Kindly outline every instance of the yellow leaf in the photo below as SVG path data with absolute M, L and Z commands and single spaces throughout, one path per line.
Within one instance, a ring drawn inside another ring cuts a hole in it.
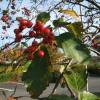
M 77 12 L 72 9 L 64 9 L 66 10 L 61 9 L 59 12 L 69 15 L 78 19 L 79 19 L 79 15 L 76 13 Z

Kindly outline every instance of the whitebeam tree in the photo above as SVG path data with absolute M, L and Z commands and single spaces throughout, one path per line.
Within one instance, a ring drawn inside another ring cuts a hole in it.
M 94 53 L 99 59 L 100 53 L 100 4 L 99 0 L 41 0 L 4 0 L 0 0 L 0 23 L 1 21 L 0 28 L 1 35 L 0 43 L 1 49 L 0 47 L 0 82 L 17 81 L 20 79 L 27 85 L 27 90 L 30 94 L 30 98 L 35 98 L 41 100 L 99 100 L 99 97 L 89 92 L 87 86 L 87 90 L 85 92 L 84 89 L 88 83 L 87 79 L 88 77 L 88 69 L 96 69 L 100 67 L 100 59 L 97 60 L 93 58 Z M 63 87 L 67 87 L 71 94 L 70 96 L 66 95 L 54 95 L 55 91 L 59 84 Z M 56 83 L 52 91 L 48 97 L 43 98 L 39 98 L 39 97 L 47 87 L 48 87 L 50 83 Z M 8 100 L 17 100 L 23 96 L 18 97 L 14 97 L 15 91 L 14 93 L 8 97 Z M 21 51 L 19 52 L 16 55 L 16 51 Z

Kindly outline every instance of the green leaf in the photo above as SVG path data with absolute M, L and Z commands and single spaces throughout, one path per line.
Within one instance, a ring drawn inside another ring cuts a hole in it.
M 51 95 L 53 96 L 49 96 L 46 100 L 75 100 L 73 99 L 72 98 L 67 96 L 68 95 Z
M 82 44 L 82 43 L 79 39 L 74 37 L 71 33 L 67 32 L 69 33 L 64 33 L 59 36 L 56 37 L 56 39 L 58 43 L 58 45 L 60 45 L 63 49 L 66 56 L 70 58 L 74 58 L 72 59 L 78 62 L 78 63 L 82 63 L 87 64 L 90 62 L 90 58 L 91 58 L 89 50 L 88 50 L 84 44 Z
M 49 83 L 50 77 L 50 73 L 48 69 L 49 63 L 49 57 L 47 49 L 44 47 L 45 48 L 40 48 L 45 52 L 45 56 L 42 58 L 38 57 L 38 54 L 36 53 L 35 52 L 34 59 L 30 65 L 27 71 L 27 72 L 24 73 L 22 79 L 27 85 L 27 90 L 31 95 L 33 98 L 36 98 L 45 90 Z
M 53 25 L 56 27 L 62 27 L 66 25 L 71 24 L 69 23 L 64 21 L 63 18 L 59 18 L 59 19 L 53 21 Z
M 80 92 L 78 96 L 78 100 L 100 100 L 100 98 L 97 96 L 89 92 L 83 91 L 85 92 Z
M 87 81 L 87 77 L 85 68 L 80 66 L 81 67 L 77 67 L 77 65 L 75 68 L 75 65 L 72 69 L 66 70 L 65 75 L 64 73 L 64 77 L 66 81 L 71 89 L 78 93 L 80 91 L 86 86 Z
M 27 61 L 23 66 L 23 72 L 26 72 L 32 62 L 33 61 Z
M 83 26 L 81 22 L 75 22 L 73 23 L 72 23 L 68 25 L 66 25 L 66 27 L 70 33 L 71 33 L 77 37 L 81 37 L 82 36 L 81 32 L 85 31 L 83 30 Z
M 50 18 L 50 14 L 46 12 L 40 12 L 42 13 L 38 14 L 37 19 L 38 20 L 44 23 L 46 23 Z

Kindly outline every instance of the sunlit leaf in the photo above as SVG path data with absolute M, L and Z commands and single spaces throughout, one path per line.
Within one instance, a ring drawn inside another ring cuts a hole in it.
M 79 67 L 75 66 L 77 67 L 73 66 L 75 67 L 69 70 L 66 70 L 65 75 L 64 73 L 64 77 L 70 88 L 73 88 L 71 89 L 78 93 L 80 91 L 86 86 L 87 78 L 86 72 L 85 68 L 81 66 Z
M 33 61 L 27 61 L 23 66 L 23 72 L 26 72 L 28 68 L 32 62 Z
M 64 33 L 57 37 L 56 38 L 59 46 L 60 45 L 64 51 L 65 55 L 70 58 L 72 58 L 79 63 L 81 63 L 88 64 L 90 61 L 91 56 L 90 55 L 89 51 L 86 47 L 79 39 L 74 37 L 71 33 L 67 32 L 69 33 Z
M 79 16 L 76 12 L 75 10 L 71 9 L 62 9 L 58 11 L 65 14 L 66 14 L 75 18 L 79 18 Z
M 78 98 L 78 100 L 100 100 L 100 98 L 97 96 L 89 92 L 83 91 L 84 92 L 80 92 Z

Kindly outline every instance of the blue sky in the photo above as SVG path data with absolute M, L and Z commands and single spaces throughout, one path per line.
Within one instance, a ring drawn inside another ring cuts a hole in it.
M 0 20 L 0 37 L 2 36 L 3 38 L 4 36 L 4 40 L 3 40 L 0 38 L 0 47 L 6 43 L 9 43 L 13 41 L 14 36 L 13 30 L 18 27 L 18 23 L 16 22 L 14 25 L 13 23 L 10 29 L 8 29 L 7 33 L 6 31 L 4 35 L 2 32 L 2 25 L 6 25 L 1 21 Z M 42 5 L 40 5 L 36 8 L 41 12 L 42 11 L 46 11 L 51 4 L 52 6 L 51 7 L 57 3 L 58 2 L 62 0 L 48 0 L 47 2 Z M 17 9 L 20 9 L 22 7 L 26 7 L 30 9 L 31 6 L 32 8 L 32 5 L 35 7 L 35 3 L 34 6 L 33 3 L 30 3 L 29 0 L 24 0 L 23 1 L 20 6 L 20 3 L 17 3 Z M 2 0 L 4 1 L 0 3 L 1 10 L 2 10 L 6 9 L 8 2 L 6 0 Z M 11 18 L 15 19 L 16 17 L 17 16 L 22 16 L 21 12 L 18 13 L 18 15 L 17 13 L 15 17 L 15 15 Z M 55 16 L 54 11 L 51 16 L 52 21 L 54 18 L 55 20 Z M 78 7 L 74 7 L 74 8 L 77 12 L 78 14 L 79 12 L 79 7 L 77 6 Z M 28 29 L 24 31 L 25 33 L 29 30 Z M 66 6 L 67 4 L 63 7 L 66 8 L 68 7 Z M 35 17 L 36 14 L 37 13 L 33 13 Z M 0 19 L 2 15 L 3 14 L 0 14 Z M 10 37 L 8 38 L 6 40 L 6 37 Z M 89 5 L 87 4 L 85 3 L 85 5 Z M 18 0 L 21 1 L 22 1 L 22 0 Z M 34 19 L 33 22 L 34 24 Z M 98 1 L 100 0 L 96 0 Z M 13 38 L 11 38 L 12 36 Z
M 5 23 L 1 21 L 0 20 L 1 25 L 0 23 L 0 34 L 1 32 L 0 37 L 3 37 L 1 38 L 0 39 L 0 47 L 5 44 L 7 43 L 11 43 L 14 39 L 13 40 L 14 36 L 13 30 L 18 27 L 18 23 L 16 21 L 13 25 L 12 23 L 10 30 L 9 28 L 7 32 L 5 32 L 5 34 L 2 33 L 3 29 L 2 31 L 2 26 L 5 26 Z M 41 5 L 37 6 L 38 11 L 40 12 L 48 10 L 48 8 L 50 5 L 54 5 L 61 0 L 48 0 L 47 2 Z M 21 3 L 17 3 L 17 9 L 19 9 L 25 7 L 26 7 L 30 9 L 32 6 L 32 4 L 35 8 L 35 5 L 38 5 L 38 3 L 33 5 L 33 3 L 30 3 L 29 0 L 22 0 L 24 1 L 20 4 Z M 1 11 L 6 9 L 6 8 L 8 4 L 9 3 L 5 0 L 2 0 L 4 1 L 0 3 Z M 17 15 L 17 18 L 18 17 L 23 16 L 20 11 L 18 14 L 17 13 L 15 17 L 15 14 L 12 18 L 15 20 Z M 53 13 L 51 17 L 53 17 L 50 19 L 54 20 L 52 19 L 56 17 L 53 16 L 55 16 Z M 32 12 L 35 17 L 36 13 L 35 11 L 35 13 Z M 25 34 L 28 30 L 28 29 L 23 32 L 24 33 L 25 31 Z M 2 14 L 0 14 L 0 19 L 2 16 Z M 34 22 L 36 20 L 33 20 L 33 24 Z M 7 39 L 5 38 L 8 37 Z
M 13 25 L 12 23 L 10 30 L 9 28 L 8 31 L 4 33 L 4 31 L 2 34 L 3 29 L 2 31 L 2 26 L 5 26 L 5 22 L 4 24 L 1 20 L 0 23 L 0 37 L 3 37 L 1 38 L 0 39 L 0 47 L 6 43 L 11 43 L 13 41 L 14 35 L 13 30 L 18 27 L 18 23 L 16 21 Z M 26 7 L 30 9 L 31 6 L 32 8 L 33 3 L 30 3 L 29 0 L 23 0 L 24 1 L 21 3 L 17 3 L 17 9 L 19 9 L 23 7 Z M 42 11 L 46 11 L 44 10 L 48 9 L 48 5 L 52 4 L 53 2 L 53 0 L 47 0 L 49 1 L 45 3 L 47 4 L 41 5 L 40 4 L 37 8 L 40 12 Z M 8 4 L 9 3 L 5 0 L 2 1 L 4 2 L 0 2 L 1 11 L 6 9 L 6 8 Z M 21 12 L 18 13 L 18 15 L 17 13 L 15 17 L 15 15 L 12 17 L 15 21 L 16 16 L 18 17 L 22 16 Z M 56 2 L 55 3 L 61 0 L 55 0 Z M 2 14 L 0 14 L 0 19 L 2 16 Z M 35 17 L 35 15 L 37 13 L 33 13 Z M 28 31 L 28 30 L 29 29 L 25 30 Z M 7 39 L 5 38 L 8 37 Z M 23 1 L 21 0 L 19 0 L 21 1 Z M 33 21 L 34 23 L 34 20 Z

